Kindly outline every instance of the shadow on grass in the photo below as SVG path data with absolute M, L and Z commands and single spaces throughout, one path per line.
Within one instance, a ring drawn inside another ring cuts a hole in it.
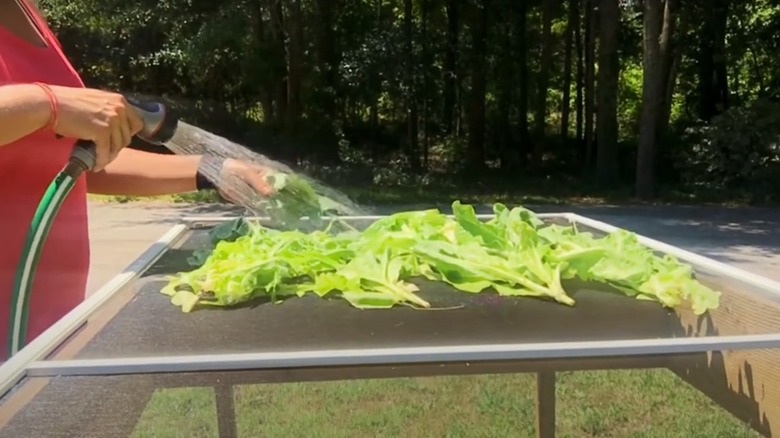
M 780 411 L 774 408 L 772 397 L 767 398 L 766 393 L 777 394 L 777 382 L 771 377 L 777 364 L 778 350 L 744 350 L 740 352 L 718 351 L 677 355 L 669 358 L 669 367 L 675 374 L 754 430 L 765 436 L 773 436 L 773 429 L 780 421 Z M 711 337 L 780 332 L 780 319 L 770 317 L 780 306 L 776 300 L 769 302 L 749 294 L 738 293 L 729 289 L 722 299 L 720 307 L 711 314 L 694 317 L 684 312 L 678 315 L 680 321 L 672 326 L 676 337 Z M 742 330 L 735 330 L 735 323 L 741 319 L 755 319 L 755 325 L 746 333 Z M 763 315 L 745 315 L 736 310 L 741 309 L 761 307 Z

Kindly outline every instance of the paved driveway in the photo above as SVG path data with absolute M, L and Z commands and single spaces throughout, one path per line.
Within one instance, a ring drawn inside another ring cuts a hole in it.
M 643 234 L 647 236 L 742 268 L 755 273 L 780 281 L 780 209 L 695 207 L 586 207 L 568 208 L 533 207 L 538 212 L 571 211 Z M 92 247 L 92 261 L 88 293 L 92 293 L 120 272 L 184 216 L 201 215 L 235 215 L 238 211 L 224 206 L 203 205 L 183 205 L 150 202 L 119 204 L 95 203 L 90 204 Z M 388 213 L 392 209 L 382 208 L 377 213 Z M 485 206 L 478 209 L 490 212 Z
M 150 202 L 142 202 L 121 204 L 92 202 L 89 206 L 91 245 L 91 264 L 87 292 L 89 296 L 121 272 L 182 218 L 188 216 L 219 215 L 236 214 L 236 210 L 220 206 L 204 206 Z

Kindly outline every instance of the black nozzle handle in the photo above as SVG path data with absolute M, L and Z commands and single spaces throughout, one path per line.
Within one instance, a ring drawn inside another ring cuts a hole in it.
M 94 142 L 87 140 L 78 140 L 71 154 L 70 161 L 82 166 L 84 171 L 90 171 L 96 166 L 96 146 Z
M 151 143 L 157 144 L 161 144 L 165 143 L 171 139 L 175 133 L 178 126 L 178 119 L 173 113 L 172 115 L 162 103 L 154 102 L 140 101 L 128 96 L 124 96 L 127 101 L 137 112 L 143 121 L 143 127 L 137 136 Z

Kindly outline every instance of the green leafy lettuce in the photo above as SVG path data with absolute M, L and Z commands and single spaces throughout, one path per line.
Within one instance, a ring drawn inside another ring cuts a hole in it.
M 319 224 L 324 216 L 354 213 L 350 207 L 341 203 L 325 194 L 321 193 L 303 176 L 293 173 L 286 173 L 278 171 L 268 174 L 267 179 L 273 190 L 272 194 L 257 201 L 249 207 L 256 212 L 260 212 L 268 216 L 272 223 L 289 228 L 297 228 Z M 306 222 L 302 222 L 301 218 L 306 218 Z
M 195 253 L 190 261 L 196 268 L 171 277 L 162 292 L 171 296 L 172 302 L 188 312 L 197 306 L 231 306 L 261 297 L 277 302 L 285 297 L 315 294 L 320 297 L 336 296 L 361 309 L 390 308 L 399 304 L 428 309 L 430 304 L 419 296 L 414 278 L 447 283 L 455 290 L 467 293 L 494 292 L 504 296 L 524 296 L 548 299 L 571 307 L 576 303 L 563 287 L 562 280 L 577 278 L 583 281 L 604 284 L 637 299 L 655 301 L 667 307 L 690 306 L 697 315 L 718 307 L 720 294 L 697 281 L 690 267 L 667 255 L 660 256 L 640 244 L 635 233 L 619 230 L 602 237 L 578 231 L 575 225 L 546 224 L 531 211 L 521 207 L 509 208 L 502 204 L 494 204 L 494 214 L 490 220 L 480 220 L 472 207 L 455 201 L 450 217 L 434 209 L 402 212 L 381 218 L 360 232 L 346 226 L 347 231 L 335 232 L 336 219 L 323 229 L 310 232 L 277 230 L 240 220 L 212 229 L 213 248 Z M 300 212 L 311 211 L 302 206 Z

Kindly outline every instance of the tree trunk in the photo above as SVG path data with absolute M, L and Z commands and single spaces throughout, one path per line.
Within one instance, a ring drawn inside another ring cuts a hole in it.
M 552 58 L 553 42 L 551 30 L 555 4 L 555 0 L 542 0 L 542 49 L 540 67 L 538 78 L 538 97 L 536 103 L 536 107 L 534 123 L 534 135 L 535 139 L 534 148 L 534 163 L 538 165 L 541 161 L 544 150 L 546 125 L 547 96 L 549 80 L 549 72 L 551 65 Z
M 284 28 L 284 15 L 281 0 L 270 0 L 271 22 L 273 32 L 276 46 L 277 59 L 281 60 L 286 67 L 287 64 L 287 49 L 285 41 L 286 38 Z M 287 114 L 287 104 L 288 100 L 287 85 L 287 77 L 282 77 L 276 85 L 276 102 L 277 106 L 275 112 L 279 119 L 278 121 L 283 124 L 285 115 Z
M 430 76 L 428 67 L 431 62 L 429 58 L 428 26 L 429 0 L 420 0 L 422 12 L 421 16 L 422 26 L 422 33 L 423 79 L 423 88 L 422 92 L 423 102 L 423 169 L 427 171 L 429 163 L 429 151 L 430 147 L 429 124 L 430 115 L 429 112 L 429 106 Z
M 659 42 L 662 17 L 662 0 L 644 0 L 643 63 L 643 79 L 642 102 L 636 180 L 636 195 L 644 200 L 654 197 L 655 185 L 655 146 L 661 89 L 660 75 L 661 71 L 660 46 Z
M 517 152 L 512 147 L 513 140 L 510 114 L 511 110 L 514 85 L 513 71 L 514 69 L 512 45 L 514 36 L 511 31 L 512 19 L 512 11 L 509 11 L 505 17 L 498 23 L 502 56 L 496 69 L 499 82 L 499 92 L 497 96 L 498 115 L 499 121 L 500 165 L 502 170 L 513 169 L 519 160 L 516 156 Z
M 288 77 L 288 97 L 287 120 L 286 126 L 291 133 L 298 129 L 298 122 L 302 112 L 301 90 L 303 70 L 303 24 L 300 0 L 290 0 L 290 11 L 288 23 L 289 46 Z
M 599 47 L 597 126 L 597 174 L 600 181 L 604 183 L 613 183 L 617 178 L 618 163 L 617 156 L 617 140 L 618 132 L 617 109 L 617 99 L 620 63 L 617 48 L 617 37 L 620 19 L 619 0 L 602 0 L 599 9 L 600 18 Z
M 576 8 L 576 13 L 574 14 L 576 21 L 574 25 L 575 39 L 575 44 L 577 57 L 576 80 L 576 101 L 575 106 L 576 110 L 576 138 L 578 142 L 582 140 L 583 132 L 583 97 L 584 75 L 583 56 L 584 58 L 580 15 L 580 0 L 570 0 L 573 4 L 572 8 Z
M 529 81 L 527 57 L 527 31 L 528 9 L 526 0 L 521 0 L 514 2 L 517 8 L 516 15 L 518 20 L 517 29 L 517 57 L 519 66 L 518 77 L 519 84 L 518 97 L 519 129 L 521 138 L 520 139 L 518 154 L 518 165 L 523 165 L 527 164 L 529 156 L 532 150 L 531 137 L 529 131 L 528 119 L 529 85 Z
M 665 140 L 670 121 L 671 109 L 677 75 L 677 67 L 681 58 L 680 37 L 677 33 L 679 11 L 679 0 L 665 0 L 659 46 L 660 70 L 659 100 L 658 119 L 656 126 L 656 144 L 655 151 L 656 173 L 661 177 L 666 179 L 676 174 L 673 160 L 671 143 Z M 686 29 L 681 29 L 684 35 Z
M 404 0 L 404 22 L 406 65 L 405 69 L 406 95 L 407 106 L 406 111 L 407 137 L 407 153 L 411 168 L 414 172 L 418 172 L 420 168 L 418 129 L 418 114 L 416 88 L 414 73 L 413 30 L 413 7 L 412 0 Z
M 445 48 L 444 67 L 443 114 L 444 129 L 446 134 L 452 134 L 454 126 L 456 91 L 458 81 L 457 64 L 457 57 L 459 46 L 459 35 L 460 25 L 459 2 L 456 0 L 446 0 L 445 4 L 447 19 L 447 43 Z
M 370 121 L 372 137 L 371 158 L 373 164 L 378 164 L 379 156 L 380 123 L 379 118 L 379 102 L 381 98 L 382 86 L 380 72 L 374 68 L 370 74 L 370 86 L 374 96 L 370 108 Z M 375 0 L 376 18 L 376 27 L 378 31 L 382 29 L 382 0 Z
M 702 120 L 708 121 L 728 108 L 728 85 L 725 46 L 726 30 L 729 8 L 729 0 L 712 0 L 705 7 L 703 22 L 701 27 L 699 61 L 699 88 L 700 100 L 699 115 Z
M 328 115 L 332 115 L 335 110 L 336 80 L 336 73 L 338 66 L 338 62 L 335 49 L 335 33 L 333 27 L 339 0 L 317 0 L 318 13 L 317 22 L 317 31 L 318 35 L 316 43 L 319 69 L 320 73 L 319 79 L 325 92 L 321 106 L 324 114 Z
M 594 13 L 594 0 L 585 0 L 585 68 L 584 103 L 585 108 L 584 127 L 585 149 L 585 158 L 584 162 L 586 173 L 593 167 L 594 149 L 594 138 L 593 133 L 594 123 L 594 84 L 595 68 L 594 64 L 595 52 L 595 37 L 594 33 L 597 28 L 597 14 Z
M 574 29 L 577 24 L 577 18 L 578 14 L 577 7 L 577 0 L 569 0 L 569 5 L 566 31 L 565 36 L 564 68 L 564 72 L 561 108 L 561 129 L 560 134 L 563 142 L 568 138 L 570 117 L 570 112 L 572 64 L 572 54 L 574 42 Z
M 255 41 L 254 44 L 256 48 L 266 47 L 265 25 L 263 21 L 263 4 L 258 2 L 252 10 L 251 21 L 252 35 Z M 263 112 L 263 121 L 269 123 L 274 121 L 275 117 L 273 105 L 273 87 L 269 86 L 269 81 L 264 81 L 260 86 L 260 99 Z
M 468 127 L 469 131 L 466 158 L 466 168 L 470 170 L 478 170 L 484 167 L 485 100 L 486 96 L 486 66 L 487 58 L 486 53 L 487 45 L 486 41 L 487 27 L 487 6 L 490 1 L 482 0 L 476 5 L 470 7 L 470 22 L 472 43 L 471 64 L 471 88 L 469 96 L 468 117 Z
M 671 108 L 676 84 L 677 68 L 681 58 L 681 51 L 679 47 L 680 38 L 677 34 L 677 25 L 679 4 L 679 0 L 666 0 L 664 8 L 662 29 L 660 37 L 659 47 L 661 62 L 661 88 L 663 92 L 660 97 L 658 129 L 657 138 L 661 138 L 665 135 L 670 119 Z M 681 29 L 682 34 L 685 35 L 685 29 Z
M 316 144 L 313 151 L 313 158 L 322 164 L 341 164 L 341 158 L 339 154 L 338 139 L 332 121 L 340 117 L 336 101 L 338 82 L 337 78 L 338 60 L 336 49 L 336 36 L 333 27 L 340 1 L 336 0 L 316 0 L 316 15 L 313 22 L 316 38 L 314 48 L 317 74 L 313 77 L 313 87 L 316 87 L 318 96 L 318 105 L 308 114 L 315 123 L 308 123 L 309 129 L 316 129 L 319 140 Z M 303 53 L 301 53 L 301 61 L 303 61 Z

